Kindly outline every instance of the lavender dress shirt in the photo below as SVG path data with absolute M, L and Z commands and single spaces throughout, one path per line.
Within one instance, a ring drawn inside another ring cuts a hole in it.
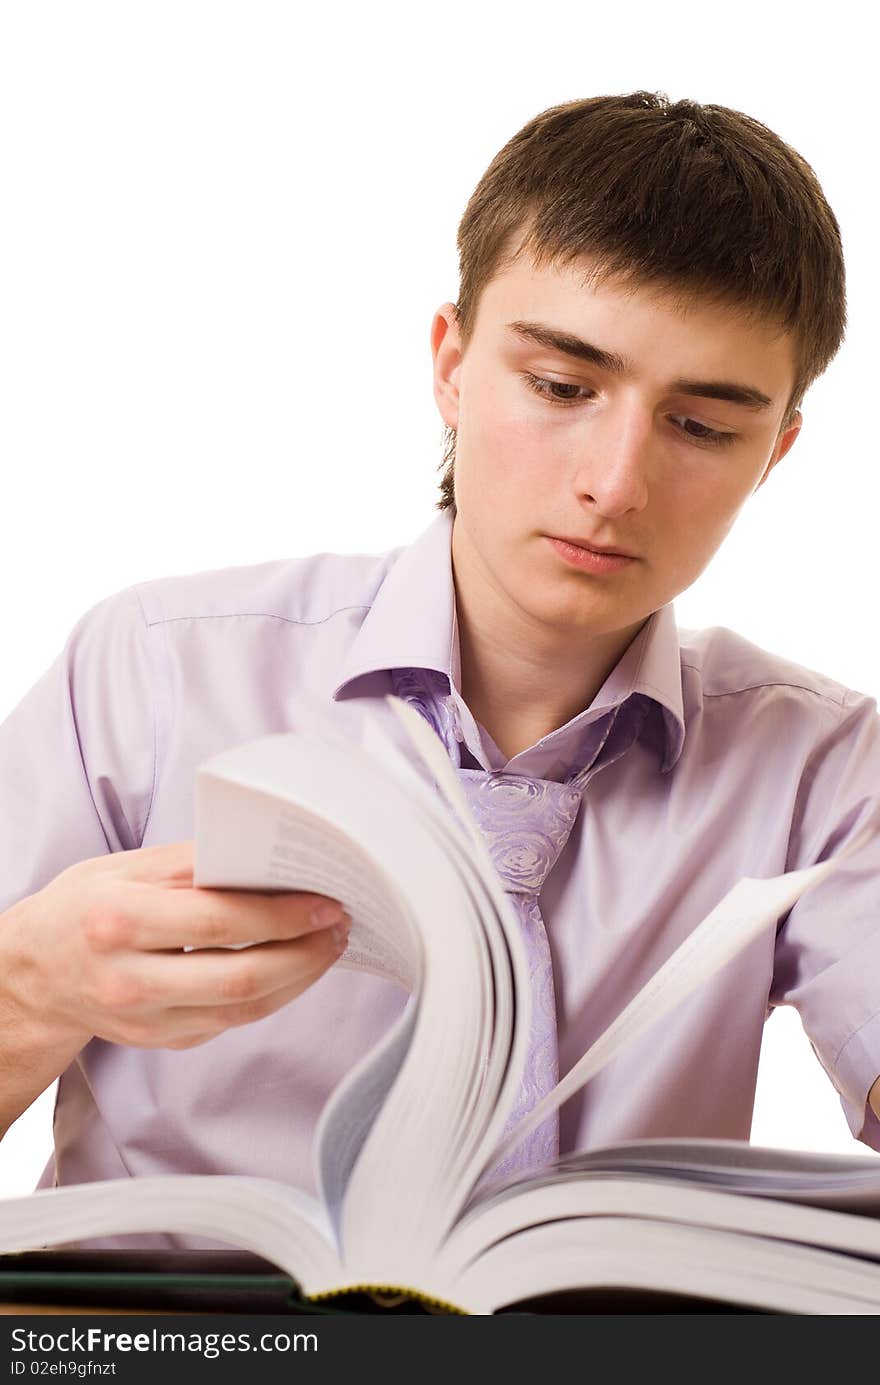
M 678 631 L 671 603 L 651 615 L 585 711 L 507 762 L 462 699 L 450 545 L 453 515 L 446 510 L 412 544 L 377 555 L 327 553 L 141 582 L 107 597 L 81 616 L 58 657 L 0 727 L 0 911 L 41 888 L 75 860 L 193 837 L 195 768 L 208 757 L 241 741 L 285 730 L 359 740 L 366 717 L 377 717 L 405 752 L 399 726 L 383 702 L 394 667 L 424 667 L 454 714 L 462 765 L 562 780 L 572 764 L 585 764 L 609 726 L 629 743 L 624 753 L 591 773 L 573 831 L 539 898 L 555 965 L 561 1077 L 740 876 L 771 876 L 825 859 L 854 835 L 880 785 L 880 719 L 874 699 L 758 647 L 726 628 Z M 683 1003 L 672 1017 L 629 1047 L 560 1110 L 560 1152 L 639 1137 L 678 1135 L 749 1138 L 763 1024 L 776 1005 L 795 1005 L 820 1062 L 837 1090 L 853 1136 L 880 1152 L 880 1125 L 865 1099 L 880 1070 L 880 844 L 876 839 Z M 54 1123 L 55 1152 L 38 1186 L 168 1172 L 252 1174 L 289 1182 L 315 1193 L 311 1146 L 316 1119 L 335 1084 L 402 1011 L 408 996 L 396 984 L 337 965 L 282 1011 L 187 1051 L 137 1049 L 93 1039 L 60 1077 Z M 145 1236 L 83 1244 L 208 1246 L 214 1242 L 188 1237 Z

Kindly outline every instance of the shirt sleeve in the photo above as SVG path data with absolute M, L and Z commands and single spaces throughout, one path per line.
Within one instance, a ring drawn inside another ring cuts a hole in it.
M 128 588 L 104 599 L 80 617 L 56 659 L 0 726 L 0 912 L 39 890 L 72 863 L 111 852 L 140 846 L 152 798 L 156 763 L 154 703 L 155 653 L 149 639 L 150 631 L 134 588 Z
M 797 1011 L 816 1056 L 839 1094 L 843 1110 L 853 1136 L 880 1153 L 880 1123 L 867 1102 L 869 1090 L 880 1073 L 880 836 L 875 836 L 831 875 L 798 900 L 778 928 L 770 1006 L 791 1004 Z M 833 857 L 856 835 L 880 802 L 880 720 L 875 699 L 851 690 L 843 699 L 835 728 L 814 751 L 802 779 L 792 824 L 787 870 L 799 869 Z

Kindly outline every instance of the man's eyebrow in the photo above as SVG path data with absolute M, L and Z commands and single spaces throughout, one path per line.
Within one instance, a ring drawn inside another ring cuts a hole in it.
M 631 371 L 631 364 L 623 357 L 594 345 L 570 333 L 539 322 L 518 320 L 507 323 L 507 329 L 521 339 L 592 364 L 610 373 L 621 375 Z M 742 405 L 757 411 L 772 407 L 773 400 L 757 388 L 729 381 L 680 378 L 671 382 L 671 392 L 722 400 Z

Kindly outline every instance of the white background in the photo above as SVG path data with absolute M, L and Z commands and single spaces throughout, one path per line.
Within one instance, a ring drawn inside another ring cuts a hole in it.
M 497 150 L 538 111 L 571 99 L 644 88 L 743 110 L 772 127 L 813 165 L 841 224 L 848 266 L 850 327 L 842 352 L 805 399 L 803 432 L 700 580 L 675 603 L 681 626 L 728 625 L 759 644 L 876 696 L 880 687 L 875 595 L 877 472 L 873 331 L 878 317 L 875 50 L 853 0 L 820 13 L 792 5 L 604 7 L 570 3 L 317 6 L 244 0 L 47 3 L 29 0 L 0 9 L 0 327 L 3 641 L 0 721 L 56 656 L 75 620 L 102 597 L 140 579 L 325 550 L 375 552 L 413 540 L 433 519 L 443 428 L 431 391 L 430 321 L 438 305 L 457 296 L 456 227 L 472 189 Z M 753 1141 L 862 1154 L 792 1011 L 782 1011 L 767 1024 Z M 51 1089 L 18 1121 L 0 1147 L 0 1195 L 31 1189 L 50 1149 Z

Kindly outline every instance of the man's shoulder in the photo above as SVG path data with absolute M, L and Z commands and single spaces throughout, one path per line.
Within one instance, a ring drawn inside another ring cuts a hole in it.
M 402 548 L 396 548 L 379 553 L 349 553 L 319 552 L 303 556 L 160 576 L 135 583 L 116 596 L 135 596 L 147 626 L 168 622 L 231 617 L 266 617 L 297 624 L 318 624 L 338 612 L 359 607 L 368 609 Z
M 827 674 L 763 647 L 728 627 L 714 626 L 696 630 L 679 630 L 683 678 L 689 674 L 697 683 L 702 697 L 709 699 L 746 695 L 765 689 L 770 700 L 783 700 L 816 709 L 824 707 L 838 719 L 842 709 L 862 700 L 872 702 L 868 695 L 857 691 Z

